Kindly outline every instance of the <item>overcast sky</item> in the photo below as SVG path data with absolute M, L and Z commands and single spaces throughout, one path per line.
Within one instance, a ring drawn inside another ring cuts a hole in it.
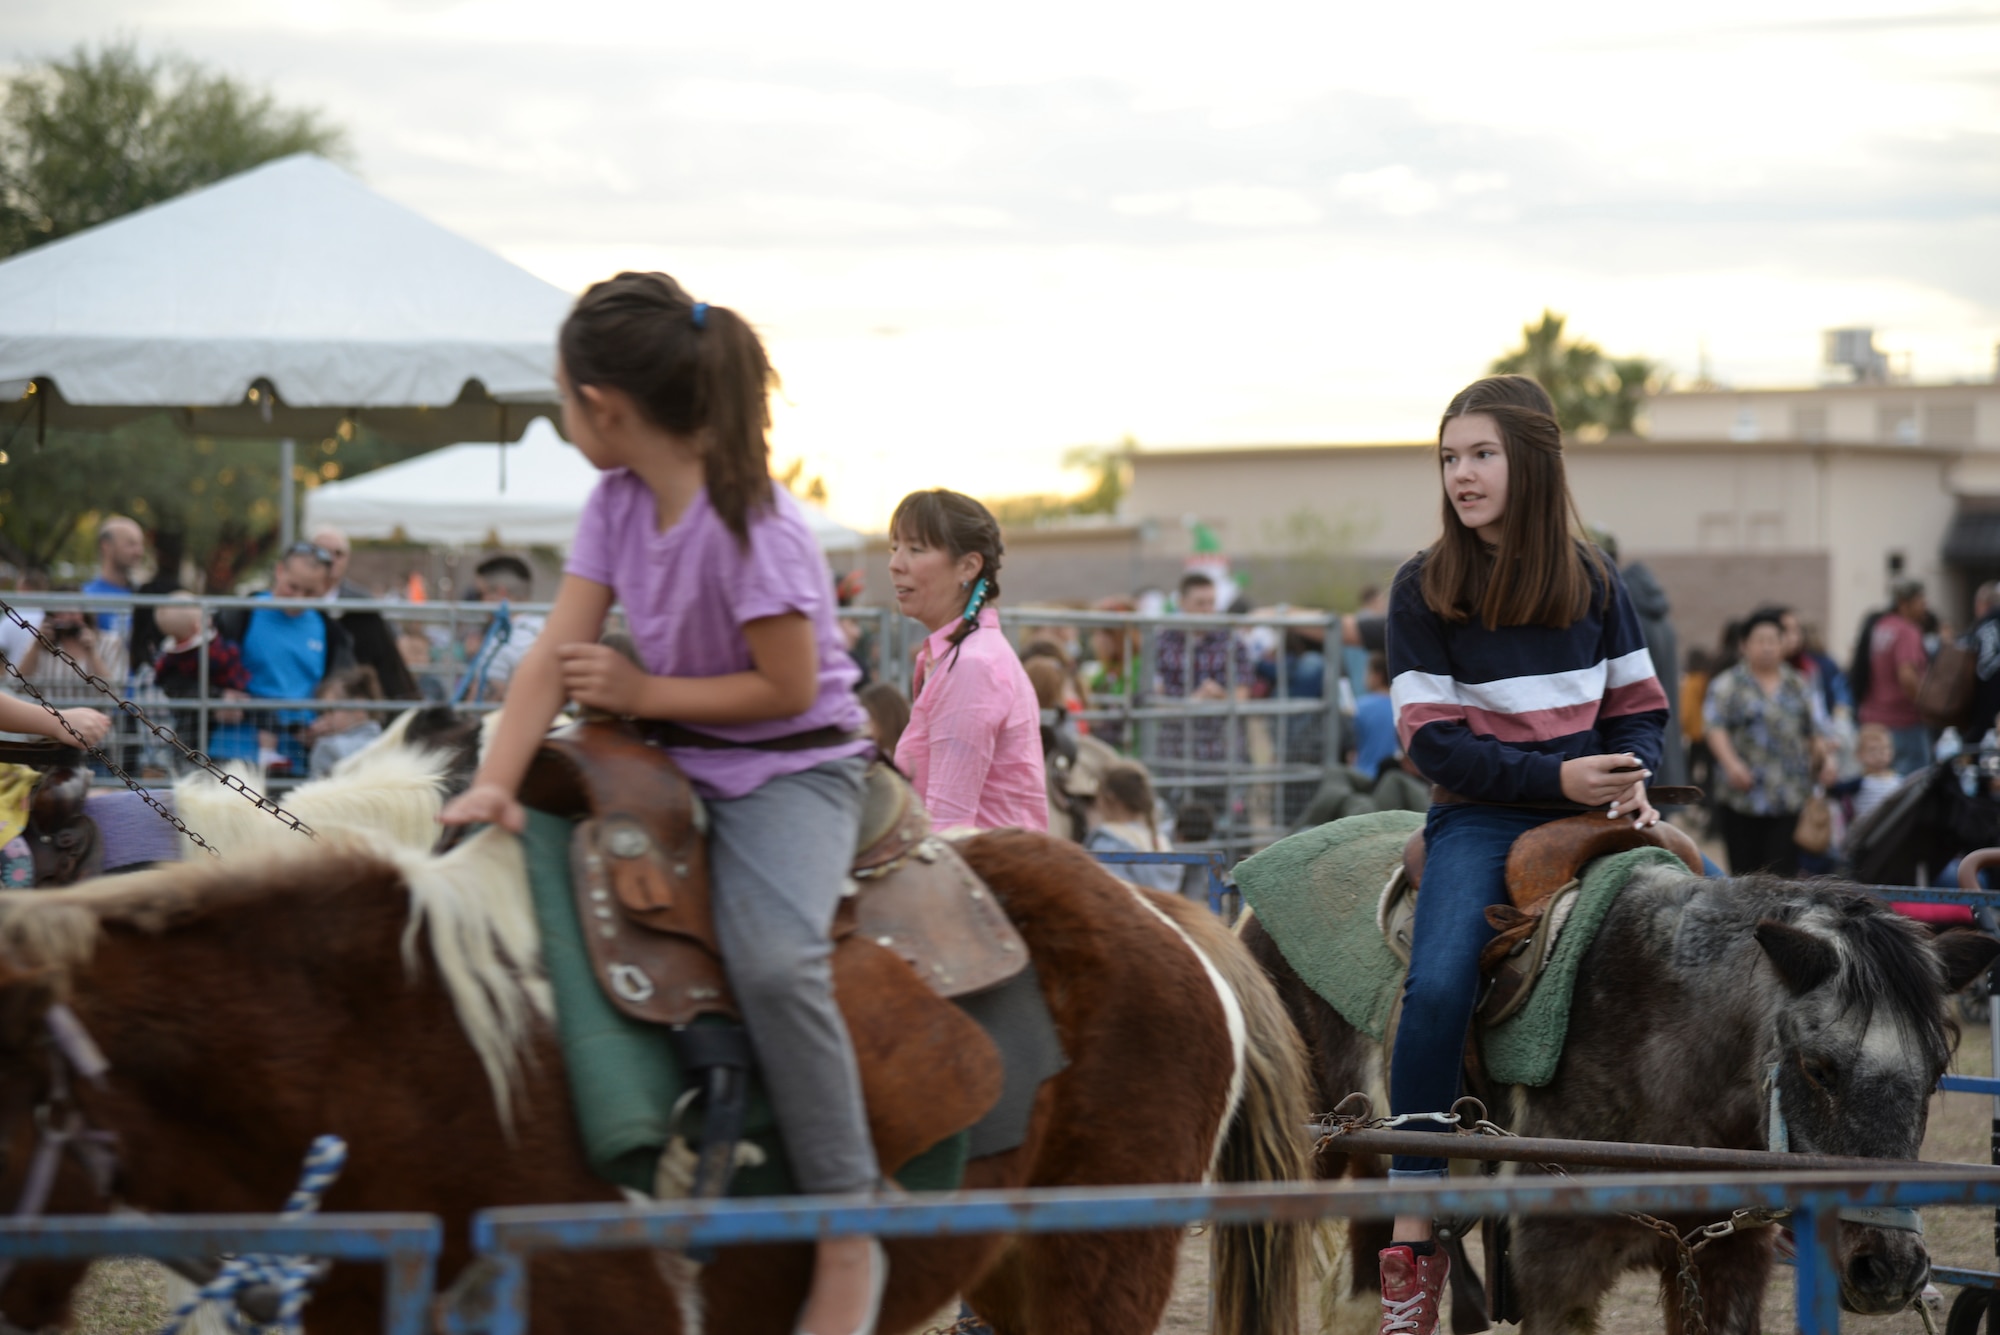
M 1426 438 L 1444 401 L 1549 305 L 1612 353 L 1649 355 L 1691 378 L 1705 347 L 1711 375 L 1741 385 L 1811 383 L 1823 327 L 1872 324 L 1921 379 L 1991 377 L 2000 329 L 2000 6 L 1901 12 L 1887 0 L 1698 0 L 1677 4 L 1146 4 L 614 3 L 609 0 L 0 0 L 7 53 L 18 62 L 119 35 L 192 56 L 324 111 L 351 129 L 357 168 L 371 185 L 571 290 L 621 267 L 660 267 L 763 327 L 786 384 L 775 449 L 828 478 L 836 514 L 871 528 L 908 486 L 943 484 L 991 495 L 1055 487 L 1063 448 L 1133 436 L 1147 446 Z

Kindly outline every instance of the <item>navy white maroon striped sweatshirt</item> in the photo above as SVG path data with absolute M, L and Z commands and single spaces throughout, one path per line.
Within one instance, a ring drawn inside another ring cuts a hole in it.
M 1467 798 L 1498 803 L 1562 801 L 1560 767 L 1565 760 L 1599 754 L 1631 752 L 1649 771 L 1658 769 L 1669 705 L 1650 658 L 1634 607 L 1614 569 L 1608 606 L 1598 586 L 1583 617 L 1561 629 L 1535 625 L 1490 629 L 1476 617 L 1453 624 L 1429 610 L 1421 595 L 1422 552 L 1400 567 L 1392 587 L 1386 647 L 1399 740 L 1417 769 L 1430 781 Z

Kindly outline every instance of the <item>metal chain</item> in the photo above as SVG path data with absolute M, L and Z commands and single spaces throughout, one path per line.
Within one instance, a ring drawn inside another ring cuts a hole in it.
M 116 703 L 118 709 L 139 723 L 194 766 L 209 774 L 225 788 L 237 792 L 288 827 L 312 838 L 316 834 L 303 820 L 281 807 L 276 801 L 220 767 L 212 758 L 181 741 L 174 730 L 152 721 L 136 703 L 121 696 L 111 684 L 88 670 L 38 627 L 27 622 L 12 606 L 0 599 L 0 612 L 35 638 L 43 652 L 65 664 L 87 684 Z M 0 662 L 34 702 L 53 717 L 86 753 L 100 761 L 136 795 L 196 846 L 219 859 L 220 851 L 201 837 L 124 770 L 105 750 L 88 742 L 56 706 L 49 702 L 10 659 L 0 656 Z
M 1626 1212 L 1621 1216 L 1654 1232 L 1675 1248 L 1684 1335 L 1706 1335 L 1707 1325 L 1694 1257 L 1709 1244 L 1740 1231 L 1767 1226 L 1788 1215 L 1789 1210 L 1737 1209 L 1728 1219 L 1682 1233 L 1669 1222 L 1642 1212 Z M 1450 1112 L 1405 1114 L 1374 1118 L 1368 1096 L 1357 1094 L 1348 1097 L 1322 1124 L 1331 1126 L 1318 1144 L 1351 1130 L 1389 1129 L 1415 1122 L 1433 1122 L 1449 1128 L 1449 1134 L 1520 1138 L 1512 1131 L 1488 1119 L 1484 1105 L 1476 1098 L 1466 1097 L 1455 1101 Z M 1550 1174 L 1570 1179 L 1572 1175 L 1559 1164 L 1542 1163 L 1535 1165 Z

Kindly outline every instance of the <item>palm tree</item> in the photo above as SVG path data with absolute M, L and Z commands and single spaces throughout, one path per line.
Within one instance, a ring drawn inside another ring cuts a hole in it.
M 1560 427 L 1569 435 L 1633 434 L 1636 429 L 1636 415 L 1647 392 L 1657 387 L 1658 367 L 1646 358 L 1608 358 L 1597 345 L 1582 339 L 1565 339 L 1566 317 L 1545 309 L 1539 324 L 1523 327 L 1521 345 L 1493 361 L 1489 370 L 1496 374 L 1524 374 L 1534 379 L 1551 395 Z

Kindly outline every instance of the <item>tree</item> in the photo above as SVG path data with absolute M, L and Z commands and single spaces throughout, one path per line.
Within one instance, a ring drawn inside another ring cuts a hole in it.
M 131 43 L 114 43 L 30 68 L 12 80 L 0 105 L 0 258 L 57 239 L 297 151 L 345 156 L 345 134 L 314 112 L 280 107 L 270 95 L 177 57 L 143 57 Z M 227 588 L 274 544 L 280 481 L 274 442 L 184 437 L 160 417 L 105 432 L 51 431 L 45 441 L 35 440 L 29 416 L 0 422 L 0 559 L 27 569 L 64 559 L 94 565 L 92 531 L 102 514 L 125 511 L 151 531 L 163 566 L 177 567 L 182 553 L 195 555 L 210 588 Z M 309 486 L 415 453 L 350 430 L 321 442 L 302 442 L 293 485 Z
M 1657 364 L 1643 357 L 1610 358 L 1594 343 L 1564 336 L 1566 317 L 1545 309 L 1539 325 L 1523 326 L 1521 345 L 1495 360 L 1488 369 L 1495 374 L 1524 374 L 1536 380 L 1549 394 L 1555 405 L 1558 422 L 1566 434 L 1589 436 L 1636 433 L 1636 416 L 1646 396 L 1662 387 L 1662 374 Z
M 162 569 L 177 568 L 182 554 L 193 557 L 208 590 L 229 591 L 248 568 L 269 556 L 277 538 L 278 451 L 270 441 L 185 435 L 161 415 L 106 432 L 53 432 L 39 448 L 24 430 L 12 442 L 0 433 L 0 558 L 21 569 L 45 568 L 62 559 L 84 566 L 95 565 L 94 531 L 101 517 L 111 513 L 127 513 L 151 532 Z M 347 428 L 320 441 L 300 441 L 292 484 L 306 489 L 411 456 L 420 449 L 391 443 L 362 428 Z
M 145 57 L 128 42 L 75 50 L 70 56 L 29 69 L 12 80 L 0 112 L 0 258 L 68 235 L 283 156 L 307 150 L 340 159 L 346 155 L 346 135 L 315 111 L 281 107 L 266 93 L 177 57 Z
M 1115 446 L 1076 446 L 1065 451 L 1061 461 L 1064 470 L 1086 472 L 1093 480 L 1082 493 L 1068 496 L 1048 493 L 1020 495 L 987 500 L 988 507 L 1002 526 L 1023 526 L 1075 515 L 1114 515 L 1131 482 L 1131 456 L 1138 443 L 1129 435 Z

